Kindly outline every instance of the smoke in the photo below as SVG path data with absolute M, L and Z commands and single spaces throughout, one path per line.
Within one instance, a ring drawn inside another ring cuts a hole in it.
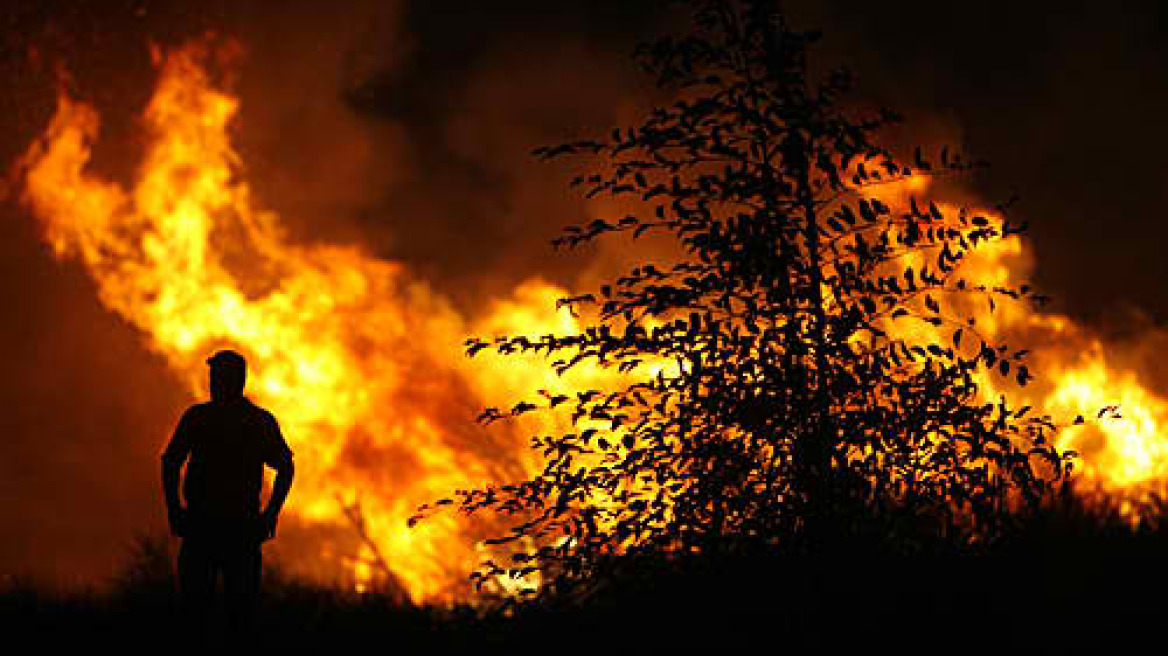
M 260 130 L 243 142 L 244 153 L 277 163 L 277 175 L 258 175 L 262 194 L 309 235 L 358 239 L 375 247 L 377 255 L 405 262 L 465 307 L 536 274 L 569 284 L 579 262 L 553 254 L 546 244 L 562 225 L 583 220 L 585 207 L 565 189 L 563 169 L 539 165 L 529 154 L 534 147 L 603 128 L 616 120 L 639 80 L 627 56 L 651 3 L 587 3 L 574 8 L 536 3 L 510 3 L 500 7 L 469 3 L 411 3 L 397 15 L 396 28 L 354 35 L 348 47 L 338 50 L 340 85 L 312 101 L 316 117 L 290 112 L 302 95 L 274 103 L 269 87 L 286 90 L 296 85 L 266 83 L 300 76 L 295 69 L 250 76 L 264 88 L 255 93 L 244 87 L 244 122 L 250 95 L 264 96 L 263 106 L 279 114 L 256 122 L 261 125 L 287 125 L 289 133 L 318 132 L 308 145 Z M 324 174 L 306 186 L 298 172 L 309 167 Z M 322 161 L 345 161 L 333 170 L 315 163 Z M 256 61 L 280 62 L 288 59 L 260 55 Z M 337 141 L 336 133 L 355 138 Z

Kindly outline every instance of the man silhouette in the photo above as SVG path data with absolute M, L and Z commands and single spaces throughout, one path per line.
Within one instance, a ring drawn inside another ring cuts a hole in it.
M 229 631 L 243 634 L 249 629 L 260 586 L 261 543 L 274 537 L 279 513 L 290 489 L 294 473 L 293 458 L 273 415 L 242 396 L 247 371 L 245 359 L 235 351 L 221 350 L 208 359 L 211 401 L 191 406 L 182 417 L 162 457 L 162 479 L 171 533 L 183 539 L 178 559 L 180 589 L 189 618 L 199 633 L 208 630 L 217 579 L 222 573 Z M 264 465 L 278 472 L 266 507 L 260 511 Z M 180 471 L 186 462 L 181 501 L 179 494 Z

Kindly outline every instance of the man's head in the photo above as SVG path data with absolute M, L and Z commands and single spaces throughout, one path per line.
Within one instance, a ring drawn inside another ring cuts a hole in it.
M 231 350 L 220 350 L 207 360 L 210 370 L 210 389 L 212 399 L 217 401 L 234 399 L 241 396 L 243 391 L 246 377 L 246 360 L 238 353 Z

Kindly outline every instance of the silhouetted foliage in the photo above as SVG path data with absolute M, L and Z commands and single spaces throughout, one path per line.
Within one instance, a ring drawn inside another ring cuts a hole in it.
M 510 562 L 490 563 L 478 577 L 544 575 L 543 591 L 566 591 L 599 579 L 613 563 L 739 553 L 820 554 L 843 545 L 879 544 L 910 552 L 939 535 L 951 545 L 990 545 L 1004 530 L 1012 509 L 1033 507 L 1068 470 L 1068 457 L 1050 445 L 1051 418 L 983 396 L 977 377 L 984 371 L 1025 385 L 1032 377 L 1020 352 L 982 337 L 975 320 L 961 310 L 974 298 L 1042 302 L 1029 288 L 989 287 L 962 277 L 962 262 L 977 249 L 1023 230 L 1000 214 L 945 213 L 934 202 L 914 197 L 904 209 L 891 207 L 872 192 L 918 173 L 952 176 L 976 166 L 944 150 L 936 167 L 920 155 L 907 167 L 874 141 L 877 132 L 900 119 L 888 109 L 855 119 L 842 100 L 853 84 L 846 70 L 811 80 L 806 56 L 817 35 L 792 30 L 770 2 L 693 0 L 693 31 L 640 46 L 636 56 L 677 102 L 653 109 L 639 125 L 617 129 L 607 138 L 537 149 L 539 157 L 584 156 L 594 167 L 572 181 L 588 197 L 611 196 L 643 210 L 623 219 L 568 227 L 554 245 L 570 248 L 617 236 L 635 239 L 652 232 L 676 241 L 673 261 L 644 262 L 593 292 L 560 302 L 591 322 L 582 333 L 468 340 L 469 355 L 490 347 L 502 354 L 546 354 L 561 375 L 591 362 L 624 375 L 620 386 L 519 402 L 510 411 L 490 408 L 479 418 L 486 423 L 538 410 L 568 413 L 573 428 L 561 434 L 535 437 L 532 444 L 547 458 L 542 473 L 519 483 L 456 493 L 458 505 L 465 512 L 493 511 L 516 517 L 514 529 L 494 542 L 514 547 Z

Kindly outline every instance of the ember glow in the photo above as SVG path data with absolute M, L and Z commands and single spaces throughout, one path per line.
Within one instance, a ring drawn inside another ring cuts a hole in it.
M 279 217 L 257 207 L 228 134 L 239 105 L 234 97 L 216 88 L 203 66 L 211 46 L 200 43 L 159 57 L 160 80 L 145 113 L 148 148 L 131 186 L 100 179 L 86 168 L 100 124 L 96 110 L 62 93 L 52 125 L 24 156 L 24 202 L 33 211 L 57 257 L 81 260 L 94 279 L 103 304 L 140 330 L 151 348 L 164 356 L 196 397 L 205 398 L 206 354 L 227 345 L 243 351 L 250 361 L 249 394 L 278 417 L 298 460 L 298 479 L 287 510 L 303 522 L 348 526 L 347 506 L 359 501 L 369 542 L 360 553 L 339 554 L 313 543 L 292 545 L 300 558 L 330 563 L 360 587 L 372 584 L 378 568 L 373 547 L 414 601 L 444 601 L 468 595 L 467 575 L 485 556 L 480 539 L 498 528 L 445 512 L 409 529 L 407 520 L 419 506 L 459 489 L 524 478 L 540 466 L 526 439 L 533 432 L 555 430 L 554 418 L 525 416 L 509 428 L 480 429 L 471 419 L 485 405 L 507 406 L 542 389 L 557 393 L 604 384 L 606 373 L 587 369 L 567 382 L 538 360 L 463 358 L 462 341 L 469 335 L 572 333 L 576 320 L 555 310 L 555 300 L 568 293 L 538 280 L 522 284 L 509 297 L 484 301 L 480 313 L 467 318 L 400 264 L 375 258 L 358 247 L 294 243 L 283 233 Z M 1168 480 L 1168 442 L 1161 433 L 1168 404 L 1131 374 L 1111 366 L 1100 343 L 1065 317 L 1037 314 L 1004 304 L 997 313 L 979 319 L 983 332 L 1031 350 L 1037 381 L 1022 390 L 988 378 L 987 385 L 1034 407 L 1068 417 L 1083 414 L 1091 420 L 1102 405 L 1120 405 L 1124 419 L 1073 427 L 1060 434 L 1060 445 L 1081 451 L 1080 476 L 1106 490 L 1118 493 Z M 1016 237 L 978 255 L 966 274 L 993 286 L 1029 272 L 1030 258 Z M 927 193 L 928 180 L 917 178 L 887 194 Z

